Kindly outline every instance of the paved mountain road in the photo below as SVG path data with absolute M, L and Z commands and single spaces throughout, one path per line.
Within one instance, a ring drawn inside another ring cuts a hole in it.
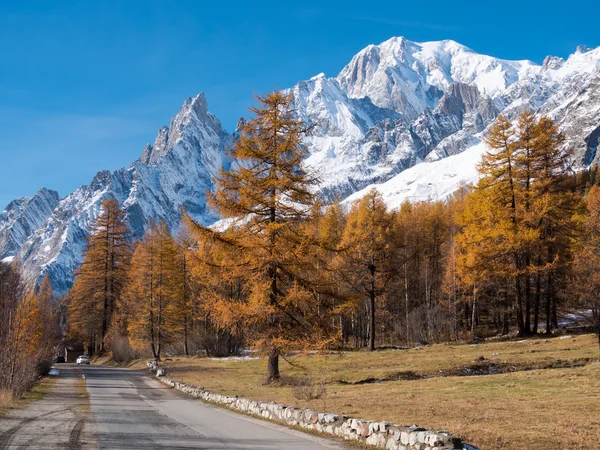
M 74 450 L 97 448 L 95 432 L 95 426 L 92 420 L 85 392 L 81 369 L 70 367 L 63 371 L 52 386 L 49 392 L 42 400 L 30 403 L 27 408 L 13 411 L 10 415 L 0 417 L 0 450 L 15 449 L 40 449 L 63 448 Z
M 23 411 L 37 406 L 37 418 L 19 428 L 28 413 L 21 414 L 18 419 L 0 418 L 0 450 L 18 448 L 58 448 L 145 449 L 251 449 L 310 450 L 341 449 L 347 448 L 342 443 L 310 435 L 225 410 L 191 398 L 155 380 L 134 371 L 98 366 L 89 366 L 78 368 L 68 365 L 57 365 L 60 371 L 57 387 L 84 374 L 86 378 L 85 385 L 88 393 L 90 414 L 86 417 L 84 408 L 80 407 L 81 411 L 69 411 L 69 402 L 62 404 L 56 397 L 53 402 L 55 409 L 41 411 L 38 407 L 51 398 L 52 394 Z M 40 437 L 44 430 L 52 428 L 54 422 L 60 422 L 62 428 L 50 445 Z M 11 426 L 4 425 L 7 420 L 11 421 Z

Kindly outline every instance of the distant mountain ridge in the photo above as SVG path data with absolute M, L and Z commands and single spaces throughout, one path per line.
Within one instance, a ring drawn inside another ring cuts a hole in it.
M 551 117 L 560 125 L 575 152 L 577 165 L 586 166 L 596 162 L 600 127 L 600 48 L 591 50 L 581 46 L 566 60 L 550 56 L 541 65 L 528 61 L 509 61 L 479 54 L 451 40 L 420 43 L 397 37 L 361 50 L 333 79 L 320 74 L 289 89 L 300 117 L 315 128 L 305 141 L 309 154 L 305 164 L 320 175 L 319 194 L 326 198 L 356 199 L 372 188 L 380 189 L 390 206 L 396 206 L 405 200 L 444 199 L 463 183 L 476 180 L 475 166 L 483 150 L 482 135 L 500 113 L 512 119 L 528 108 Z M 170 226 L 178 224 L 182 207 L 206 224 L 216 220 L 205 207 L 205 190 L 213 188 L 212 178 L 222 168 L 228 169 L 230 162 L 225 150 L 232 143 L 232 135 L 223 129 L 217 117 L 210 113 L 204 94 L 193 98 L 188 98 L 168 126 L 160 129 L 154 142 L 145 146 L 140 157 L 128 167 L 112 172 L 100 171 L 89 185 L 82 186 L 61 200 L 54 191 L 42 189 L 31 199 L 22 198 L 11 202 L 0 215 L 0 259 L 16 259 L 30 283 L 49 273 L 58 292 L 65 292 L 72 284 L 72 272 L 80 262 L 90 223 L 98 213 L 101 201 L 112 196 L 121 202 L 135 237 L 141 237 L 150 219 L 163 220 Z

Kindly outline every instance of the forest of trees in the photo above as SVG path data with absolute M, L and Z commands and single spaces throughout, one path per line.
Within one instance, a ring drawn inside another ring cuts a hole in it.
M 475 186 L 466 186 L 446 201 L 405 203 L 397 210 L 390 210 L 375 189 L 350 206 L 338 202 L 324 206 L 313 190 L 319 178 L 303 169 L 302 161 L 306 155 L 301 139 L 312 131 L 296 118 L 289 95 L 277 92 L 261 97 L 251 119 L 244 123 L 230 153 L 235 164 L 215 180 L 216 190 L 208 195 L 210 207 L 224 219 L 217 226 L 203 227 L 187 214 L 175 233 L 162 223 L 152 223 L 141 241 L 131 242 L 123 214 L 115 200 L 106 200 L 91 232 L 84 260 L 68 298 L 69 334 L 87 344 L 89 352 L 112 351 L 114 357 L 125 359 L 141 353 L 158 358 L 167 353 L 225 355 L 250 347 L 269 357 L 267 383 L 279 378 L 279 356 L 288 352 L 333 349 L 369 349 L 466 339 L 514 332 L 524 336 L 558 329 L 561 312 L 580 313 L 600 333 L 600 274 L 600 189 L 597 169 L 575 172 L 572 167 L 572 155 L 552 120 L 525 111 L 514 124 L 500 116 L 485 138 L 489 148 L 479 165 L 480 179 Z

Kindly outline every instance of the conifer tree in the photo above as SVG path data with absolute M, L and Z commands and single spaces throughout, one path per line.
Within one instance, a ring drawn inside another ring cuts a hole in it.
M 222 171 L 216 182 L 216 191 L 208 196 L 210 205 L 222 216 L 233 220 L 230 229 L 225 232 L 209 230 L 189 222 L 201 240 L 215 240 L 228 247 L 225 252 L 230 256 L 221 260 L 224 278 L 243 278 L 243 296 L 228 296 L 217 290 L 213 292 L 213 320 L 219 325 L 230 329 L 243 328 L 249 342 L 269 355 L 267 383 L 279 378 L 279 352 L 296 348 L 321 347 L 332 340 L 331 322 L 327 308 L 323 308 L 310 281 L 305 276 L 311 263 L 311 249 L 315 242 L 309 231 L 307 222 L 313 210 L 315 198 L 312 190 L 317 180 L 303 168 L 302 162 L 307 155 L 301 141 L 307 130 L 302 122 L 296 118 L 292 96 L 279 92 L 258 97 L 260 105 L 250 109 L 255 116 L 243 124 L 231 151 L 234 164 L 229 172 Z
M 586 212 L 583 222 L 583 232 L 575 255 L 574 264 L 575 277 L 570 285 L 577 294 L 576 301 L 571 305 L 577 315 L 583 311 L 590 311 L 592 315 L 585 317 L 592 325 L 598 338 L 598 343 L 600 348 L 600 190 L 599 186 L 592 186 L 586 197 Z
M 350 211 L 345 229 L 340 242 L 341 251 L 337 261 L 343 279 L 353 296 L 368 299 L 368 328 L 369 334 L 368 347 L 371 352 L 375 349 L 377 327 L 376 322 L 376 306 L 380 297 L 385 294 L 391 280 L 396 271 L 395 256 L 395 249 L 393 238 L 395 219 L 393 213 L 389 212 L 379 193 L 373 189 L 364 197 L 355 203 Z
M 499 116 L 487 135 L 486 140 L 490 150 L 483 155 L 479 170 L 481 177 L 476 187 L 479 192 L 473 199 L 480 202 L 487 209 L 481 209 L 476 220 L 486 247 L 485 251 L 492 254 L 487 259 L 492 259 L 501 265 L 500 272 L 513 279 L 514 293 L 518 327 L 520 335 L 526 332 L 525 327 L 522 282 L 522 268 L 524 244 L 522 215 L 521 213 L 522 187 L 519 183 L 518 148 L 516 132 L 509 120 L 503 116 Z
M 573 191 L 568 175 L 571 169 L 572 148 L 565 147 L 565 139 L 551 119 L 547 117 L 541 117 L 535 127 L 535 137 L 532 156 L 532 167 L 536 174 L 535 179 L 532 184 L 532 212 L 539 234 L 536 244 L 538 251 L 538 272 L 546 277 L 546 332 L 550 334 L 552 325 L 558 327 L 556 312 L 557 304 L 557 288 L 556 283 L 562 276 L 562 281 L 566 282 L 571 259 L 573 239 L 577 232 L 576 218 L 581 214 L 583 206 L 579 195 Z M 540 299 L 539 289 L 536 289 L 535 320 L 536 326 Z M 540 286 L 540 280 L 535 283 Z
M 535 219 L 532 215 L 531 207 L 532 199 L 532 185 L 536 177 L 533 161 L 539 129 L 535 115 L 531 110 L 526 110 L 518 117 L 516 143 L 517 150 L 516 165 L 516 172 L 522 198 L 520 212 L 525 241 L 523 241 L 522 270 L 522 277 L 525 281 L 524 290 L 525 303 L 524 310 L 524 334 L 531 334 L 531 296 L 532 292 L 531 285 L 531 276 L 535 270 L 532 266 L 532 254 L 539 236 Z
M 157 225 L 152 224 L 141 242 L 137 244 L 133 255 L 127 281 L 127 286 L 123 294 L 123 306 L 127 311 L 127 330 L 134 348 L 143 349 L 150 346 L 154 358 L 160 360 L 164 345 L 170 342 L 174 334 L 169 314 L 173 312 L 172 304 L 178 292 L 173 287 L 174 274 L 176 270 L 177 256 L 177 247 L 164 222 Z
M 112 317 L 124 286 L 131 252 L 129 230 L 125 220 L 125 214 L 119 207 L 118 201 L 114 199 L 107 199 L 102 204 L 100 213 L 92 225 L 82 264 L 75 274 L 75 282 L 69 294 L 69 303 L 68 308 L 70 333 L 83 339 L 87 343 L 90 354 L 96 349 L 104 352 L 105 346 L 104 339 L 111 324 Z
M 190 355 L 189 345 L 193 327 L 194 306 L 193 303 L 192 282 L 190 268 L 190 262 L 192 254 L 192 248 L 191 236 L 185 232 L 173 239 L 174 250 L 171 256 L 173 260 L 169 261 L 171 274 L 168 281 L 169 289 L 169 295 L 171 299 L 167 308 L 167 314 L 168 326 L 174 335 L 179 336 L 183 345 L 183 351 L 185 355 Z

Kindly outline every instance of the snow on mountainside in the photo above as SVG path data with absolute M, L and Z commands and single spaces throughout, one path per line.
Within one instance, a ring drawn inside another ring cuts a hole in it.
M 58 192 L 42 188 L 31 198 L 23 197 L 12 201 L 0 215 L 0 260 L 15 256 L 19 249 L 30 235 L 41 226 L 50 215 L 59 202 L 59 197 Z
M 390 201 L 396 205 L 403 198 L 444 198 L 433 195 L 442 190 L 405 191 L 401 186 L 413 173 L 421 176 L 420 186 L 429 186 L 440 181 L 419 167 L 419 163 L 438 161 L 479 145 L 483 134 L 500 113 L 514 120 L 525 108 L 552 117 L 565 133 L 569 144 L 575 149 L 576 164 L 583 166 L 596 163 L 600 128 L 600 48 L 592 50 L 580 46 L 567 60 L 549 56 L 541 66 L 529 61 L 508 61 L 478 54 L 454 41 L 415 43 L 402 38 L 393 38 L 377 46 L 372 45 L 358 53 L 336 78 L 327 78 L 323 75 L 298 84 L 292 90 L 304 121 L 319 124 L 306 142 L 311 154 L 306 163 L 322 176 L 321 193 L 330 200 L 336 195 L 342 198 L 366 188 L 385 183 L 381 190 L 388 192 L 394 179 L 399 183 L 396 199 Z M 464 173 L 458 171 L 456 179 L 471 180 L 473 166 L 465 160 Z
M 510 85 L 517 81 L 528 78 L 539 72 L 540 67 L 529 61 L 507 61 L 476 53 L 470 49 L 450 40 L 420 43 L 412 42 L 402 37 L 389 39 L 378 46 L 371 45 L 359 52 L 339 74 L 337 80 L 351 98 L 369 97 L 376 105 L 404 112 L 409 118 L 414 118 L 428 108 L 433 109 L 449 86 L 453 83 L 463 83 L 477 87 L 479 92 L 492 98 L 496 97 Z
M 159 132 L 154 144 L 146 146 L 140 159 L 126 169 L 120 169 L 114 172 L 102 171 L 95 176 L 90 185 L 82 186 L 65 198 L 61 200 L 44 224 L 32 234 L 22 246 L 17 256 L 28 280 L 37 280 L 40 274 L 49 274 L 57 291 L 63 292 L 70 287 L 73 271 L 80 262 L 91 222 L 98 214 L 103 200 L 110 197 L 118 199 L 123 206 L 130 226 L 135 237 L 140 237 L 148 225 L 149 220 L 163 220 L 170 226 L 175 226 L 179 221 L 182 206 L 200 221 L 205 222 L 212 220 L 205 207 L 205 190 L 212 188 L 212 177 L 224 166 L 228 165 L 224 149 L 230 142 L 230 136 L 222 130 L 220 123 L 208 110 L 204 95 L 200 94 L 194 99 L 187 99 L 179 112 L 171 121 L 169 127 L 163 127 Z
M 405 200 L 433 200 L 445 198 L 462 184 L 477 180 L 476 164 L 484 148 L 482 138 L 499 113 L 513 119 L 527 108 L 552 117 L 565 133 L 580 166 L 596 163 L 600 133 L 600 48 L 592 50 L 580 46 L 568 59 L 548 56 L 542 65 L 527 61 L 509 61 L 479 54 L 453 41 L 416 43 L 400 37 L 362 49 L 335 78 L 321 74 L 290 87 L 299 116 L 307 123 L 316 125 L 305 141 L 309 154 L 306 165 L 320 175 L 319 193 L 325 198 L 357 199 L 372 187 L 379 189 L 390 206 L 397 207 Z M 211 176 L 230 165 L 225 150 L 233 137 L 223 130 L 218 119 L 209 112 L 204 95 L 188 99 L 167 127 L 160 129 L 153 144 L 148 144 L 139 159 L 126 169 L 99 172 L 89 185 L 81 187 L 60 201 L 43 189 L 31 199 L 17 199 L 0 216 L 0 259 L 16 257 L 30 282 L 38 281 L 41 274 L 49 273 L 58 292 L 66 290 L 72 282 L 72 271 L 79 263 L 91 220 L 97 215 L 103 198 L 114 197 L 121 202 L 135 236 L 141 236 L 150 219 L 165 220 L 171 227 L 179 223 L 181 206 L 205 223 L 213 221 L 205 206 L 205 190 L 212 188 Z
M 372 189 L 377 189 L 381 194 L 384 201 L 390 208 L 397 209 L 406 201 L 414 202 L 447 199 L 460 187 L 475 183 L 478 178 L 477 164 L 480 162 L 481 158 L 487 147 L 484 143 L 480 143 L 459 154 L 450 156 L 438 161 L 421 163 L 408 170 L 404 171 L 383 183 L 370 185 L 346 198 L 342 203 L 348 206 L 365 195 Z

